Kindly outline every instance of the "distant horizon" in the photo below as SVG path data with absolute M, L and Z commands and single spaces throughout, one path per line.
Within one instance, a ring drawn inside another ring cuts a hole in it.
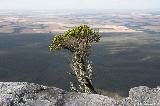
M 141 10 L 139 11 L 143 10 L 150 11 L 151 10 L 152 12 L 152 10 L 156 11 L 160 11 L 160 8 L 152 8 L 148 9 L 0 9 L 0 11 L 24 11 L 22 10 L 27 11 L 82 11 L 80 10 L 84 11 L 82 10 L 96 11 L 102 11 L 100 10 L 107 11 L 111 11 L 109 10 L 118 11 L 132 11 L 132 10 L 136 11 Z
M 83 10 L 89 9 L 93 9 L 102 10 L 109 9 L 118 10 L 122 9 L 137 10 L 160 9 L 160 5 L 159 7 L 160 1 L 158 0 L 122 0 L 11 0 L 0 0 L 0 10 L 20 10 L 56 10 L 62 9 L 64 10 L 73 9 L 71 10 L 76 10 L 85 9 Z

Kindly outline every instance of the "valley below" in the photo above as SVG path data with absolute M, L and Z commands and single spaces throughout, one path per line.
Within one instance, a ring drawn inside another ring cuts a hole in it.
M 92 52 L 90 59 L 93 63 L 93 73 L 94 71 L 93 80 L 93 84 L 95 88 L 103 90 L 109 92 L 113 92 L 118 94 L 122 96 L 128 96 L 128 92 L 130 88 L 137 86 L 141 86 L 156 87 L 160 85 L 160 69 L 160 37 L 159 33 L 137 32 L 108 32 L 106 33 L 101 33 L 102 37 L 99 43 L 93 45 Z M 0 81 L 12 81 L 28 82 L 32 82 L 49 86 L 54 86 L 59 88 L 64 89 L 69 91 L 69 82 L 74 80 L 71 76 L 66 73 L 71 70 L 69 66 L 71 54 L 67 51 L 49 52 L 48 47 L 51 41 L 50 40 L 53 35 L 50 33 L 31 33 L 27 34 L 25 33 L 21 34 L 17 33 L 0 33 Z

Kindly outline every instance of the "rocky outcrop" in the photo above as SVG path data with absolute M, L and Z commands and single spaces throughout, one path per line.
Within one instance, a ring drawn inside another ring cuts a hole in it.
M 106 96 L 95 94 L 76 93 L 72 92 L 67 92 L 63 90 L 53 87 L 49 87 L 31 83 L 21 82 L 0 82 L 0 106 L 143 106 L 144 105 L 149 106 L 147 105 L 156 106 L 160 106 L 160 88 L 158 87 L 153 89 L 143 86 L 132 88 L 129 93 L 129 97 L 126 98 L 118 101 Z
M 129 93 L 129 97 L 124 99 L 120 101 L 120 104 L 125 104 L 127 106 L 160 106 L 160 87 L 154 88 L 149 88 L 145 86 L 141 86 L 139 87 L 135 87 L 130 89 Z

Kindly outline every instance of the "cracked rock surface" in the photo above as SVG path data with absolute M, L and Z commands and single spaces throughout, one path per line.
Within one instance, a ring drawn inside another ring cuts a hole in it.
M 160 88 L 158 87 L 153 89 L 143 86 L 132 88 L 129 93 L 129 97 L 125 98 L 122 100 L 117 101 L 112 98 L 106 96 L 95 94 L 76 93 L 72 92 L 67 92 L 58 88 L 53 87 L 49 87 L 32 83 L 22 82 L 0 82 L 0 106 L 160 106 Z

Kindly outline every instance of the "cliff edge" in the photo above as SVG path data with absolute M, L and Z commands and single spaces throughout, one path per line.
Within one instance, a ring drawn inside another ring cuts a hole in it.
M 154 88 L 149 88 L 145 86 L 136 87 L 131 89 L 129 92 L 129 97 L 125 98 L 121 100 L 116 100 L 112 98 L 106 96 L 95 94 L 76 93 L 72 92 L 67 92 L 58 88 L 54 87 L 49 87 L 32 83 L 22 82 L 0 82 L 0 106 L 160 106 L 160 87 Z

